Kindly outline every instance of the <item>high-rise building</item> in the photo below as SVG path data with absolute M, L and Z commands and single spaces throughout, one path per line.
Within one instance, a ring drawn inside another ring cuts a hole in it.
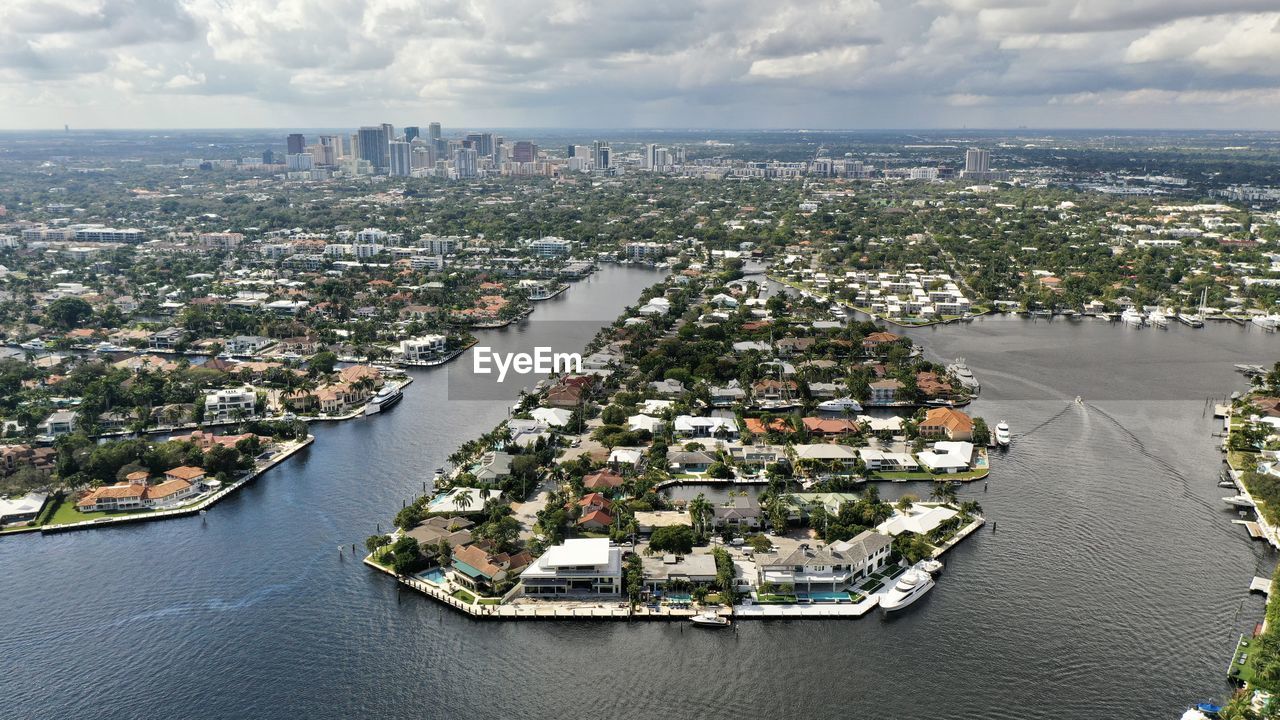
M 313 166 L 313 156 L 308 153 L 287 154 L 287 171 L 302 171 L 311 170 Z
M 610 154 L 611 150 L 609 144 L 599 140 L 593 142 L 593 153 L 592 153 L 594 165 L 597 170 L 607 170 L 610 166 Z
M 313 157 L 314 164 L 319 166 L 326 167 L 335 165 L 337 161 L 335 149 L 332 145 L 319 143 L 305 147 L 305 152 Z
M 375 173 L 386 173 L 389 169 L 389 144 L 384 126 L 363 126 L 358 130 L 357 137 L 358 146 L 356 154 L 357 158 L 368 161 L 373 168 Z
M 404 129 L 404 142 L 411 142 L 415 139 L 421 136 L 420 129 L 418 126 L 406 126 Z
M 460 147 L 454 153 L 454 166 L 459 178 L 469 178 L 476 177 L 477 173 L 477 152 L 474 148 L 464 147 Z
M 262 163 L 268 165 L 275 164 L 275 154 L 272 150 L 268 149 L 262 153 Z
M 990 171 L 990 153 L 988 150 L 979 148 L 971 148 L 966 151 L 965 162 L 965 174 L 986 173 Z
M 535 143 L 528 141 L 517 141 L 513 146 L 511 156 L 511 161 L 517 163 L 535 162 L 537 158 L 538 148 Z
M 643 167 L 652 170 L 660 169 L 656 162 L 658 147 L 656 144 L 646 144 L 643 162 Z
M 466 135 L 465 140 L 473 150 L 474 148 L 480 157 L 492 158 L 494 155 L 495 142 L 494 135 L 490 133 L 470 133 Z
M 389 123 L 382 123 L 381 126 L 385 136 L 385 142 L 389 143 L 396 139 L 393 125 Z
M 575 145 L 571 144 L 567 146 L 566 157 L 571 158 L 575 157 Z
M 326 151 L 325 158 L 332 158 L 332 162 L 327 164 L 336 164 L 336 161 L 341 160 L 344 156 L 342 140 L 341 136 L 335 135 L 324 135 L 319 137 L 319 144 L 330 149 Z
M 428 128 L 428 138 L 434 141 L 440 140 L 442 136 L 441 131 L 441 124 L 438 122 L 430 122 Z
M 303 134 L 297 133 L 293 133 L 286 136 L 287 152 L 288 155 L 300 154 L 304 152 L 305 144 L 305 140 Z
M 412 165 L 412 146 L 409 142 L 394 141 L 389 144 L 389 174 L 393 176 L 406 177 L 411 175 Z

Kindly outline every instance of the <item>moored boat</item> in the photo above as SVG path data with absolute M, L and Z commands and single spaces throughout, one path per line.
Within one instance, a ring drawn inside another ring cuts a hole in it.
M 1133 308 L 1128 308 L 1121 313 L 1120 318 L 1123 323 L 1139 327 L 1145 324 L 1146 318 L 1141 312 Z
M 705 611 L 690 618 L 690 620 L 696 627 L 713 628 L 719 628 L 728 627 L 732 621 L 727 618 L 716 615 L 713 611 Z
M 830 412 L 861 412 L 863 408 L 859 402 L 852 398 L 848 397 L 843 397 L 822 402 L 817 405 L 818 410 Z
M 886 612 L 893 612 L 903 609 L 912 604 L 925 594 L 935 585 L 935 581 L 930 574 L 914 567 L 903 574 L 891 590 L 881 596 L 880 605 Z
M 378 391 L 365 407 L 365 415 L 370 415 L 379 413 L 389 408 L 399 402 L 403 398 L 403 393 L 398 385 L 387 385 Z
M 1001 420 L 996 426 L 995 431 L 995 440 L 998 445 L 1002 447 L 1010 446 L 1011 438 L 1010 428 L 1006 421 Z

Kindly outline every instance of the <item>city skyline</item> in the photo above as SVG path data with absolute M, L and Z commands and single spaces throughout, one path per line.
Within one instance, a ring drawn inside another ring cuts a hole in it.
M 256 0 L 107 0 L 77 5 L 18 1 L 0 8 L 1 129 L 173 129 L 358 127 L 369 117 L 437 119 L 448 127 L 810 129 L 961 128 L 1276 129 L 1280 97 L 1280 12 L 1267 0 L 1230 0 L 1208 8 L 1186 1 L 1109 4 L 1087 0 L 1022 4 L 977 0 L 934 0 L 901 6 L 858 0 L 801 8 L 749 2 L 729 6 L 713 2 L 612 6 L 407 3 L 318 0 L 279 5 Z

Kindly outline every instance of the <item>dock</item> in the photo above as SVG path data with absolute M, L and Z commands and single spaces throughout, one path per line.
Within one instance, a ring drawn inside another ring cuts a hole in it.
M 1269 596 L 1270 589 L 1273 581 L 1269 578 L 1254 576 L 1251 581 L 1249 587 L 1249 592 L 1257 592 Z
M 1263 540 L 1267 539 L 1257 522 L 1245 520 L 1233 520 L 1231 523 L 1244 526 L 1252 539 Z

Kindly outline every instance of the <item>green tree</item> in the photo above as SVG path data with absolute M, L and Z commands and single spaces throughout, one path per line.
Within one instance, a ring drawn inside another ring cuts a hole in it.
M 83 299 L 76 297 L 62 297 L 50 303 L 45 312 L 47 321 L 54 327 L 65 330 L 71 329 L 81 326 L 93 313 L 92 307 Z
M 649 548 L 653 553 L 661 553 L 687 554 L 691 552 L 694 542 L 694 533 L 692 527 L 685 525 L 673 525 L 655 528 L 651 536 Z

